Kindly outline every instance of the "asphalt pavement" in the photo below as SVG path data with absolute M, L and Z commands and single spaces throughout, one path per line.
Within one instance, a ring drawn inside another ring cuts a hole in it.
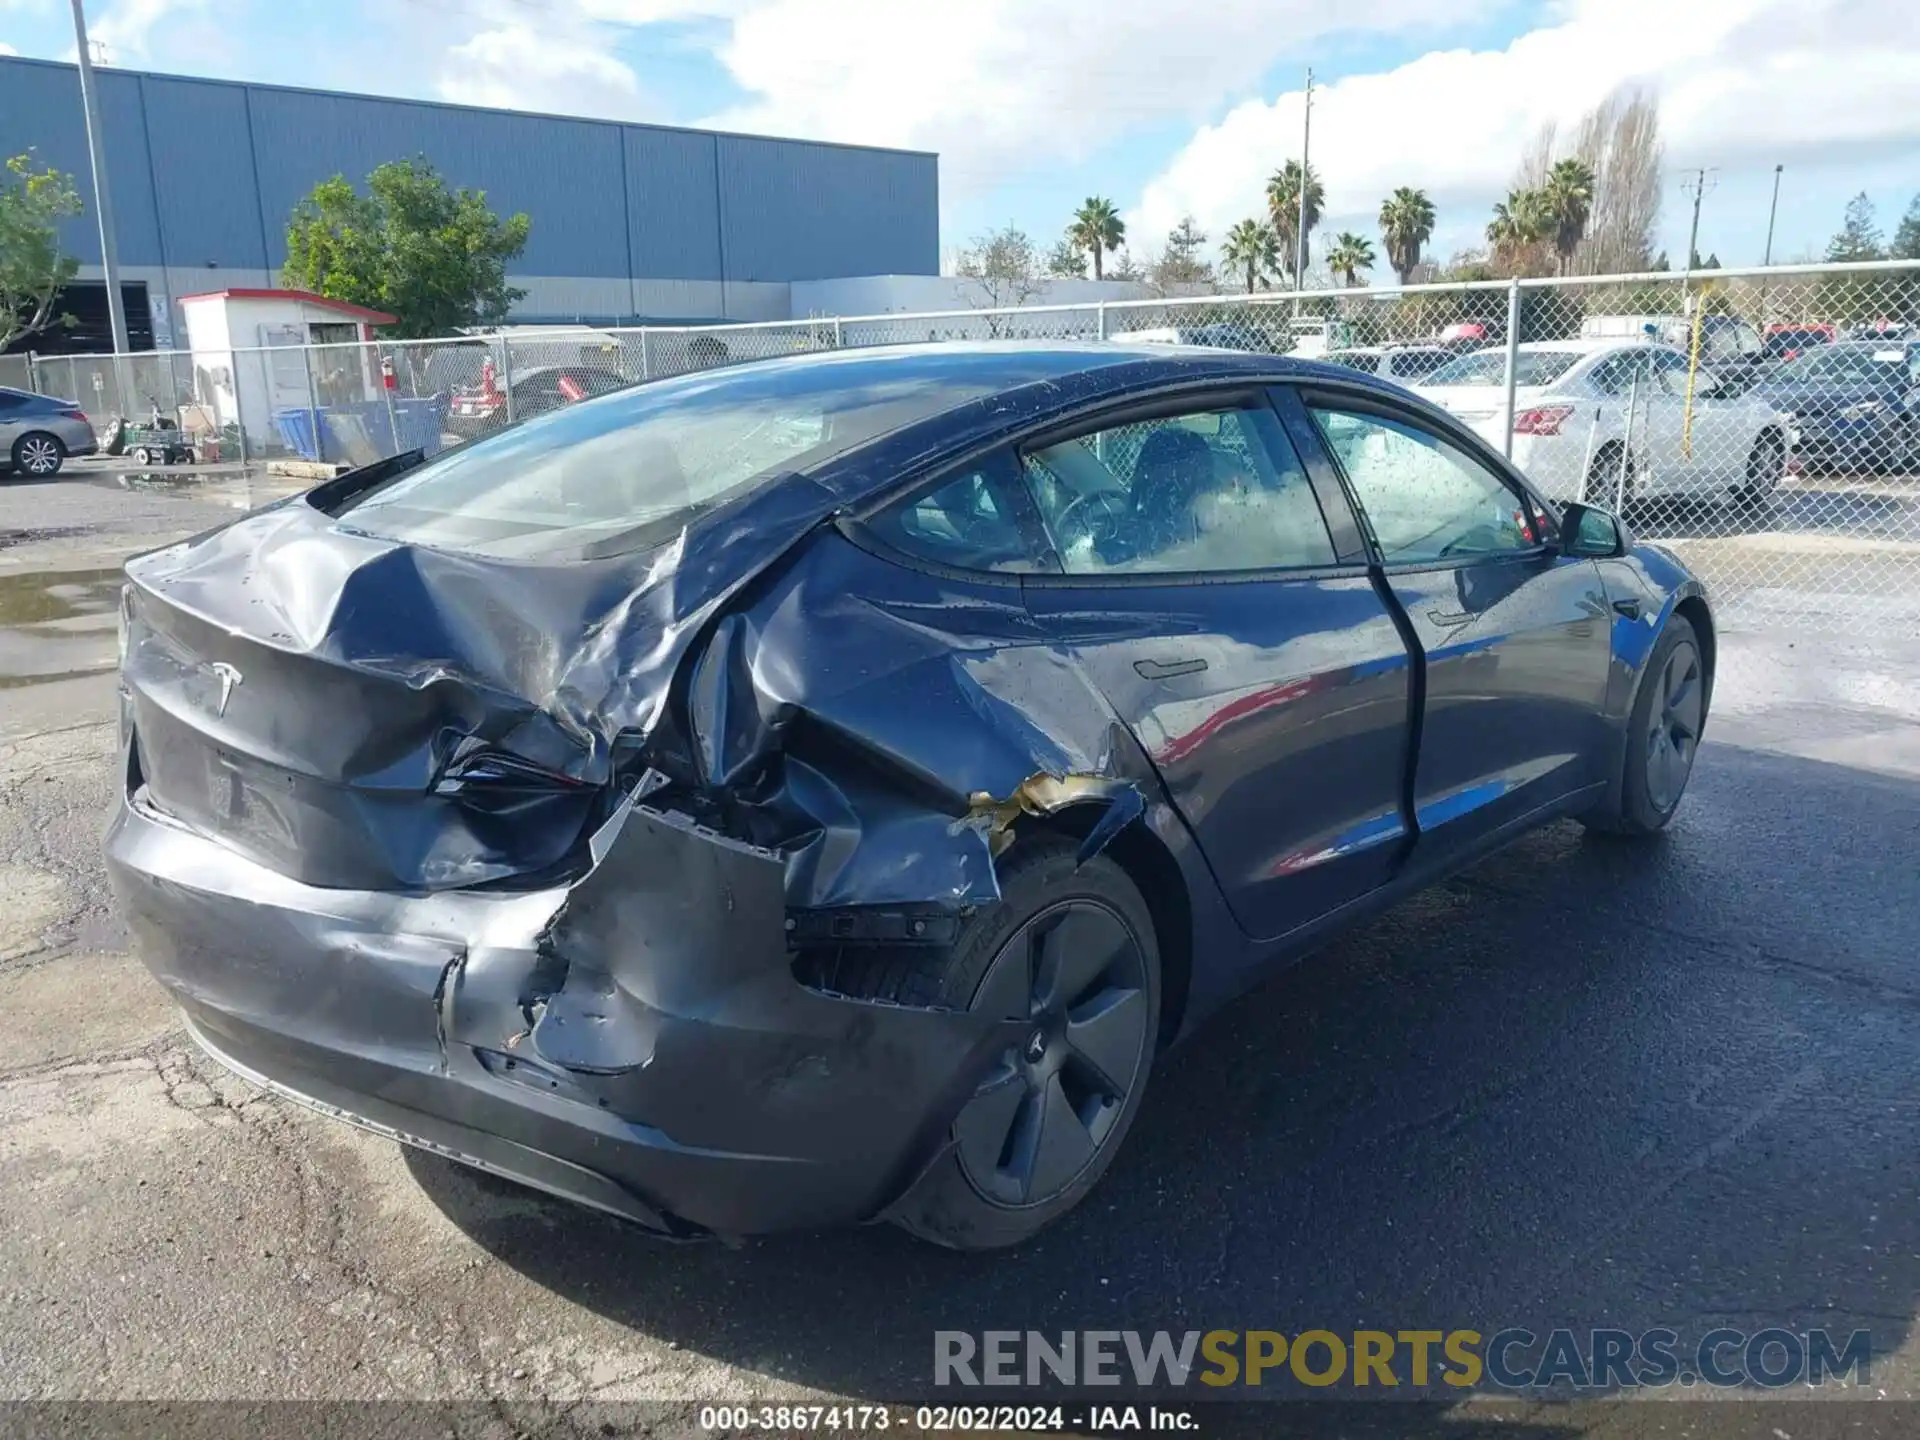
M 1859 599 L 1817 577 L 1848 562 L 1810 541 L 1796 550 L 1814 581 L 1748 588 L 1750 628 L 1725 636 L 1715 712 L 1686 803 L 1670 834 L 1641 847 L 1599 842 L 1560 824 L 1403 906 L 1252 992 L 1160 1067 L 1124 1153 L 1086 1206 L 1023 1250 L 990 1258 L 947 1255 L 885 1228 L 727 1246 L 667 1246 L 615 1221 L 321 1119 L 230 1079 L 197 1054 L 127 946 L 96 856 L 113 788 L 113 572 L 126 554 L 205 528 L 296 484 L 236 473 L 131 483 L 99 466 L 46 484 L 0 483 L 0 1225 L 0 1398 L 461 1400 L 497 1421 L 514 1401 L 559 1403 L 507 1428 L 580 1427 L 584 1402 L 672 1401 L 648 1415 L 661 1434 L 693 1429 L 703 1401 L 926 1397 L 936 1330 L 1591 1329 L 1870 1331 L 1871 1378 L 1814 1394 L 1920 1399 L 1920 1197 L 1920 882 L 1920 593 Z M 1665 1404 L 1613 1397 L 1581 1409 L 1536 1408 L 1501 1435 L 1680 1433 L 1749 1433 L 1749 1411 L 1698 1407 L 1672 1389 Z M 1759 562 L 1780 537 L 1705 528 L 1685 545 L 1704 569 Z M 1811 1401 L 1774 1434 L 1814 1434 Z

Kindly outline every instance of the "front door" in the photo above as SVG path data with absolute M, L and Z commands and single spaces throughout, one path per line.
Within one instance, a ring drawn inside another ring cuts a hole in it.
M 1377 546 L 1385 581 L 1407 617 L 1425 658 L 1425 682 L 1413 792 L 1418 863 L 1444 867 L 1533 814 L 1605 779 L 1610 747 L 1603 709 L 1611 662 L 1609 603 L 1594 562 L 1564 557 L 1548 544 L 1536 505 L 1492 464 L 1413 413 L 1376 400 L 1310 392 L 1305 398 L 1315 429 L 1343 473 Z
M 1263 394 L 1111 417 L 1025 448 L 1023 471 L 1062 574 L 1025 578 L 1026 604 L 1040 625 L 1072 651 L 1154 763 L 1243 928 L 1258 939 L 1278 938 L 1368 893 L 1388 879 L 1410 833 L 1403 807 L 1411 699 L 1408 656 L 1390 610 L 1370 577 L 1351 514 L 1332 477 L 1317 491 Z

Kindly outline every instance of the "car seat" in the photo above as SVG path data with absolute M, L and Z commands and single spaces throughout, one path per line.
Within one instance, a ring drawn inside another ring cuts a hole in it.
M 1189 430 L 1170 427 L 1154 431 L 1143 444 L 1134 469 L 1132 504 L 1140 533 L 1140 553 L 1147 554 L 1199 538 L 1194 503 L 1214 485 L 1214 456 L 1205 439 Z

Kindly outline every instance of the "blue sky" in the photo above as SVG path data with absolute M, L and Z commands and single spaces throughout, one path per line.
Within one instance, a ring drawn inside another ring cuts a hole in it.
M 1127 214 L 1142 259 L 1189 210 L 1216 241 L 1232 220 L 1257 211 L 1263 177 L 1298 150 L 1301 71 L 1315 66 L 1314 157 L 1328 189 L 1328 229 L 1372 230 L 1379 198 L 1398 183 L 1427 187 L 1440 207 L 1439 254 L 1474 243 L 1530 135 L 1547 119 L 1564 127 L 1618 84 L 1634 84 L 1659 95 L 1669 163 L 1660 239 L 1678 260 L 1689 216 L 1681 169 L 1715 167 L 1701 222 L 1701 247 L 1733 265 L 1761 259 L 1774 163 L 1786 164 L 1774 258 L 1807 257 L 1823 247 L 1850 195 L 1866 189 L 1890 232 L 1920 186 L 1920 116 L 1911 77 L 1920 73 L 1920 6 L 1902 0 L 1356 0 L 951 0 L 152 0 L 89 0 L 90 23 L 117 66 L 933 149 L 942 154 L 943 244 L 949 249 L 1008 221 L 1049 245 L 1083 196 L 1106 194 Z M 0 46 L 55 59 L 73 52 L 68 0 L 0 0 Z

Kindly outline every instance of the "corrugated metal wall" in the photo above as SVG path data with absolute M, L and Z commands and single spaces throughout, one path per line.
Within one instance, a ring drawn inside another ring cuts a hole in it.
M 515 272 L 523 275 L 780 282 L 847 275 L 938 273 L 937 160 L 934 155 L 540 116 L 102 69 L 99 75 L 123 265 L 271 269 L 283 261 L 285 223 L 295 203 L 319 181 L 339 173 L 359 183 L 379 163 L 424 153 L 453 184 L 481 189 L 501 214 L 525 209 L 533 218 L 532 238 Z M 0 56 L 0 153 L 33 147 L 43 161 L 75 174 L 85 192 L 89 175 L 76 69 L 68 65 Z M 88 217 L 71 225 L 64 242 L 83 263 L 98 264 L 98 237 Z

